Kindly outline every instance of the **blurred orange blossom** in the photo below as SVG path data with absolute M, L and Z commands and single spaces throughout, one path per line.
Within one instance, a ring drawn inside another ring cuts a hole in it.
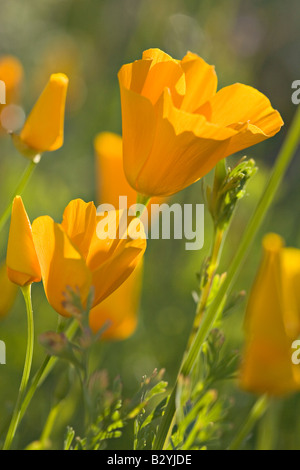
M 300 389 L 300 368 L 292 363 L 292 342 L 298 337 L 300 330 L 300 297 L 299 293 L 300 277 L 300 250 L 284 247 L 283 240 L 276 234 L 271 233 L 265 236 L 263 242 L 263 256 L 257 276 L 251 291 L 248 303 L 245 322 L 246 344 L 240 374 L 240 385 L 245 390 L 260 394 L 283 395 Z
M 95 333 L 101 329 L 106 323 L 107 326 L 100 339 L 113 340 L 122 340 L 127 338 L 133 334 L 137 326 L 137 318 L 140 300 L 143 270 L 143 257 L 134 271 L 123 284 L 102 302 L 92 309 L 90 313 L 90 327 Z M 96 137 L 94 142 L 96 157 L 96 167 L 97 199 L 99 203 L 105 203 L 110 204 L 117 208 L 119 204 L 119 196 L 127 196 L 128 207 L 136 203 L 137 193 L 129 184 L 125 176 L 123 168 L 122 139 L 119 135 L 111 132 L 101 132 Z

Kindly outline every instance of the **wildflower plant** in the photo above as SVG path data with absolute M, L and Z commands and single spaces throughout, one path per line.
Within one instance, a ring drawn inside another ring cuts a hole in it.
M 272 137 L 280 131 L 283 121 L 266 96 L 250 86 L 235 84 L 217 91 L 217 77 L 214 67 L 189 51 L 182 60 L 176 60 L 159 49 L 149 49 L 143 53 L 142 59 L 122 66 L 118 75 L 122 113 L 122 137 L 101 131 L 94 141 L 97 164 L 103 182 L 99 185 L 96 204 L 114 204 L 120 195 L 128 196 L 130 205 L 137 202 L 151 209 L 153 201 L 163 201 L 201 179 L 205 204 L 209 212 L 213 229 L 209 255 L 202 260 L 199 254 L 198 288 L 193 294 L 195 305 L 194 319 L 183 357 L 176 357 L 180 365 L 174 383 L 166 383 L 164 370 L 154 370 L 152 375 L 143 377 L 135 397 L 123 397 L 122 377 L 112 378 L 104 365 L 94 370 L 90 363 L 95 346 L 104 341 L 120 341 L 131 336 L 137 327 L 140 295 L 145 281 L 143 274 L 147 242 L 144 230 L 145 216 L 140 209 L 123 224 L 122 210 L 97 213 L 95 203 L 74 199 L 67 205 L 60 223 L 42 214 L 31 223 L 21 195 L 42 153 L 55 151 L 63 145 L 65 106 L 69 79 L 63 74 L 53 74 L 19 134 L 12 134 L 13 142 L 21 154 L 31 161 L 0 219 L 1 230 L 11 215 L 5 271 L 0 267 L 0 318 L 9 312 L 19 285 L 24 297 L 28 324 L 28 341 L 19 393 L 10 421 L 1 437 L 3 450 L 13 448 L 23 418 L 36 392 L 51 373 L 57 380 L 50 411 L 39 438 L 27 444 L 27 450 L 51 449 L 51 434 L 60 411 L 68 400 L 75 400 L 83 414 L 83 422 L 79 431 L 68 422 L 60 448 L 66 450 L 104 450 L 126 433 L 132 437 L 131 450 L 197 450 L 241 447 L 257 421 L 267 409 L 270 395 L 298 390 L 300 384 L 296 369 L 289 360 L 289 340 L 295 340 L 300 330 L 297 287 L 299 279 L 298 250 L 284 248 L 280 236 L 270 234 L 264 242 L 265 256 L 249 300 L 245 322 L 246 338 L 245 352 L 228 349 L 222 327 L 224 318 L 244 300 L 244 292 L 233 293 L 233 288 L 247 254 L 300 142 L 300 111 L 296 112 L 267 184 L 242 236 L 230 265 L 219 273 L 224 243 L 229 236 L 235 211 L 243 207 L 243 197 L 247 194 L 249 182 L 259 170 L 255 161 L 244 156 L 232 167 L 226 162 L 227 157 Z M 46 331 L 38 338 L 45 351 L 45 357 L 38 370 L 32 375 L 32 361 L 34 346 L 34 322 L 31 294 L 31 285 L 41 282 L 48 303 L 58 315 L 57 331 Z M 220 396 L 218 386 L 231 381 L 260 396 L 240 429 L 232 428 L 230 420 L 231 401 L 225 394 Z M 103 222 L 106 215 L 117 218 L 118 237 L 109 238 Z M 212 171 L 212 183 L 204 177 Z M 133 228 L 139 227 L 138 236 L 133 236 Z M 270 344 L 275 356 L 270 359 Z M 268 308 L 272 294 L 272 310 Z M 174 346 L 173 355 L 179 354 Z

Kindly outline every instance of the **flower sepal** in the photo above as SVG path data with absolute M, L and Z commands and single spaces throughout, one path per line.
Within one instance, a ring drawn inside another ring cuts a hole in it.
M 12 133 L 10 133 L 14 145 L 17 150 L 21 155 L 37 164 L 41 161 L 42 154 L 37 152 L 37 150 L 30 147 L 24 142 L 23 142 L 18 134 Z

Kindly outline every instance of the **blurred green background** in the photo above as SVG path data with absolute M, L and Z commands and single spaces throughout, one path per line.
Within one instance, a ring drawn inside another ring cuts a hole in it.
M 151 0 L 0 0 L 0 55 L 13 54 L 19 58 L 25 70 L 21 102 L 27 114 L 52 72 L 67 72 L 70 78 L 64 147 L 56 152 L 44 156 L 22 197 L 31 219 L 47 213 L 60 222 L 64 208 L 70 200 L 78 197 L 96 202 L 96 185 L 93 141 L 99 131 L 121 132 L 120 100 L 117 73 L 123 64 L 140 58 L 144 49 L 158 47 L 180 60 L 188 49 L 199 54 L 209 63 L 215 65 L 220 87 L 236 82 L 241 82 L 255 87 L 267 95 L 275 108 L 279 110 L 285 122 L 285 127 L 275 138 L 249 149 L 245 154 L 255 159 L 260 170 L 248 188 L 248 193 L 239 206 L 226 242 L 220 271 L 225 270 L 233 255 L 243 231 L 267 180 L 272 166 L 296 109 L 291 100 L 291 83 L 299 77 L 300 29 L 300 5 L 298 1 L 259 0 Z M 197 287 L 197 272 L 210 248 L 211 222 L 206 212 L 204 248 L 198 252 L 184 250 L 184 240 L 150 240 L 146 254 L 145 273 L 138 328 L 134 335 L 126 341 L 99 345 L 99 367 L 108 369 L 111 379 L 120 374 L 124 385 L 124 394 L 129 397 L 137 390 L 142 376 L 151 374 L 154 368 L 166 368 L 166 380 L 173 385 L 191 326 L 195 309 L 192 293 Z M 239 277 L 235 290 L 244 289 L 248 292 L 259 260 L 261 235 L 267 231 L 279 232 L 289 245 L 300 247 L 299 208 L 299 161 L 295 158 Z M 26 344 L 26 319 L 23 300 L 19 294 L 16 304 L 8 316 L 0 321 L 0 339 L 5 341 L 7 349 L 7 366 L 0 366 L 0 433 L 6 425 L 17 395 Z M 52 374 L 38 392 L 21 426 L 15 445 L 21 448 L 38 437 L 51 407 L 53 393 L 58 375 Z M 300 396 L 296 395 L 273 403 L 276 422 L 275 448 L 300 449 L 298 410 L 300 406 Z M 0 213 L 4 209 L 15 186 L 27 163 L 15 150 L 9 138 L 0 137 Z M 48 306 L 41 285 L 32 287 L 37 337 L 43 332 L 56 327 L 57 314 Z M 233 381 L 220 391 L 232 399 L 234 404 L 230 418 L 235 429 L 244 418 L 255 397 L 239 391 Z M 245 303 L 224 322 L 227 350 L 239 348 L 243 341 L 242 326 Z M 67 423 L 77 427 L 78 412 L 71 418 L 72 410 L 81 409 L 80 400 L 75 392 L 59 419 L 53 437 L 53 448 L 60 447 Z M 203 202 L 200 182 L 173 197 L 174 202 Z M 37 339 L 33 370 L 39 368 L 44 352 Z M 5 258 L 8 227 L 0 235 L 0 261 Z M 129 448 L 126 436 L 113 444 L 117 448 Z M 255 438 L 248 442 L 249 449 L 255 447 Z M 232 164 L 242 155 L 229 158 Z

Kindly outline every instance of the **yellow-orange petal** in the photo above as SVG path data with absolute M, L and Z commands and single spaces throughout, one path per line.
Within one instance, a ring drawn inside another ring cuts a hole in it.
M 114 133 L 108 132 L 101 132 L 96 137 L 94 143 L 96 154 L 96 177 L 98 200 L 99 204 L 111 204 L 115 209 L 119 209 L 119 196 L 127 196 L 127 206 L 128 208 L 135 204 L 137 200 L 137 193 L 128 182 L 125 176 L 123 165 L 123 156 L 122 137 Z M 144 224 L 150 223 L 152 211 L 152 204 L 159 204 L 163 202 L 164 198 L 154 198 L 147 204 L 147 211 L 144 211 L 141 218 Z
M 12 307 L 15 301 L 18 292 L 18 288 L 16 284 L 12 283 L 9 279 L 7 273 L 7 269 L 5 264 L 0 265 L 0 318 L 4 317 L 8 314 Z
M 300 251 L 299 249 L 287 247 L 282 250 L 282 278 L 284 302 L 284 319 L 287 333 L 292 339 L 297 338 L 300 334 Z
M 102 240 L 99 237 L 99 230 L 97 230 L 92 240 L 90 249 L 87 261 L 87 265 L 92 272 L 95 295 L 94 306 L 103 300 L 122 284 L 134 270 L 143 256 L 146 248 L 146 237 L 143 228 L 143 223 L 139 220 L 140 228 L 140 237 L 135 239 L 130 238 L 128 231 L 129 224 L 133 223 L 137 220 L 131 216 L 127 218 L 126 211 L 110 211 L 108 216 L 113 218 L 115 213 L 116 228 L 115 239 L 111 238 L 111 234 L 106 238 L 105 232 Z M 97 218 L 100 223 L 101 218 L 99 215 Z
M 248 302 L 245 323 L 246 344 L 240 374 L 240 386 L 245 390 L 257 393 L 267 393 L 271 395 L 280 395 L 300 389 L 300 382 L 296 381 L 297 372 L 292 362 L 291 339 L 287 336 L 284 321 L 284 299 L 282 287 L 282 267 L 281 252 L 283 248 L 283 240 L 277 234 L 268 234 L 263 241 L 263 257 Z
M 226 156 L 254 145 L 275 135 L 280 130 L 283 125 L 283 121 L 278 111 L 273 109 L 269 100 L 265 95 L 252 87 L 238 83 L 221 89 L 209 102 L 211 109 L 211 122 L 225 127 L 229 127 L 236 130 L 237 134 L 232 138 Z
M 21 141 L 29 147 L 35 150 L 39 153 L 47 151 L 53 151 L 58 149 L 63 145 L 64 135 L 64 129 L 65 107 L 67 91 L 69 81 L 66 75 L 60 73 L 56 74 L 52 74 L 47 85 L 39 98 L 27 119 L 20 135 Z
M 136 178 L 149 155 L 152 147 L 156 129 L 156 119 L 154 107 L 148 99 L 126 88 L 120 82 L 120 86 L 122 109 L 122 123 L 123 145 L 124 171 L 129 184 L 137 191 Z
M 175 105 L 180 106 L 186 90 L 186 86 L 185 77 L 179 61 L 175 60 L 165 53 L 158 49 L 151 49 L 144 51 L 142 60 L 136 61 L 130 64 L 126 64 L 120 69 L 119 76 L 120 84 L 126 88 L 139 94 L 149 99 L 152 104 L 155 105 L 166 87 L 169 89 Z
M 22 201 L 21 196 L 16 196 L 13 203 L 9 234 L 6 263 L 8 276 L 11 281 L 20 286 L 24 286 L 41 280 L 41 273 L 40 266 L 35 247 L 32 234 L 32 230 L 30 222 Z
M 215 71 L 215 67 L 208 64 L 199 56 L 190 52 L 188 52 L 181 62 L 181 66 L 185 74 L 186 88 L 186 92 L 181 105 L 181 109 L 191 113 L 195 112 L 199 108 L 216 94 L 217 88 L 217 76 Z
M 107 325 L 100 339 L 111 340 L 122 340 L 126 339 L 132 335 L 136 329 L 137 325 L 138 311 L 140 299 L 143 267 L 143 259 L 137 266 L 134 271 L 123 284 L 104 300 L 95 307 L 91 309 L 89 319 L 90 327 L 95 334 L 102 328 Z
M 63 215 L 63 220 L 61 225 L 74 245 L 81 253 L 84 258 L 87 258 L 91 240 L 96 229 L 96 208 L 93 202 L 86 203 L 81 199 L 77 199 L 71 201 L 66 208 Z
M 290 343 L 278 343 L 273 341 L 268 338 L 259 338 L 250 339 L 246 346 L 240 374 L 240 387 L 246 391 L 258 394 L 267 394 L 271 396 L 280 396 L 291 393 L 300 389 L 300 383 L 297 379 L 299 374 L 297 370 L 299 367 L 292 364 L 292 351 Z
M 84 258 L 72 243 L 60 224 L 55 223 L 49 216 L 44 216 L 36 219 L 32 225 L 33 237 L 40 263 L 43 283 L 46 295 L 49 303 L 60 315 L 70 317 L 70 313 L 65 307 L 66 296 L 68 289 L 78 293 L 80 297 L 82 305 L 85 306 L 91 285 L 91 274 L 86 265 Z
M 218 126 L 207 121 L 204 116 L 188 113 L 177 109 L 173 104 L 169 93 L 166 89 L 159 103 L 160 107 L 157 113 L 157 122 L 156 131 L 150 152 L 143 165 L 137 175 L 131 175 L 131 166 L 127 168 L 127 159 L 124 153 L 125 173 L 135 178 L 135 186 L 139 192 L 146 195 L 169 196 L 183 189 L 196 181 L 206 174 L 224 157 L 231 137 L 237 134 L 235 130 Z

